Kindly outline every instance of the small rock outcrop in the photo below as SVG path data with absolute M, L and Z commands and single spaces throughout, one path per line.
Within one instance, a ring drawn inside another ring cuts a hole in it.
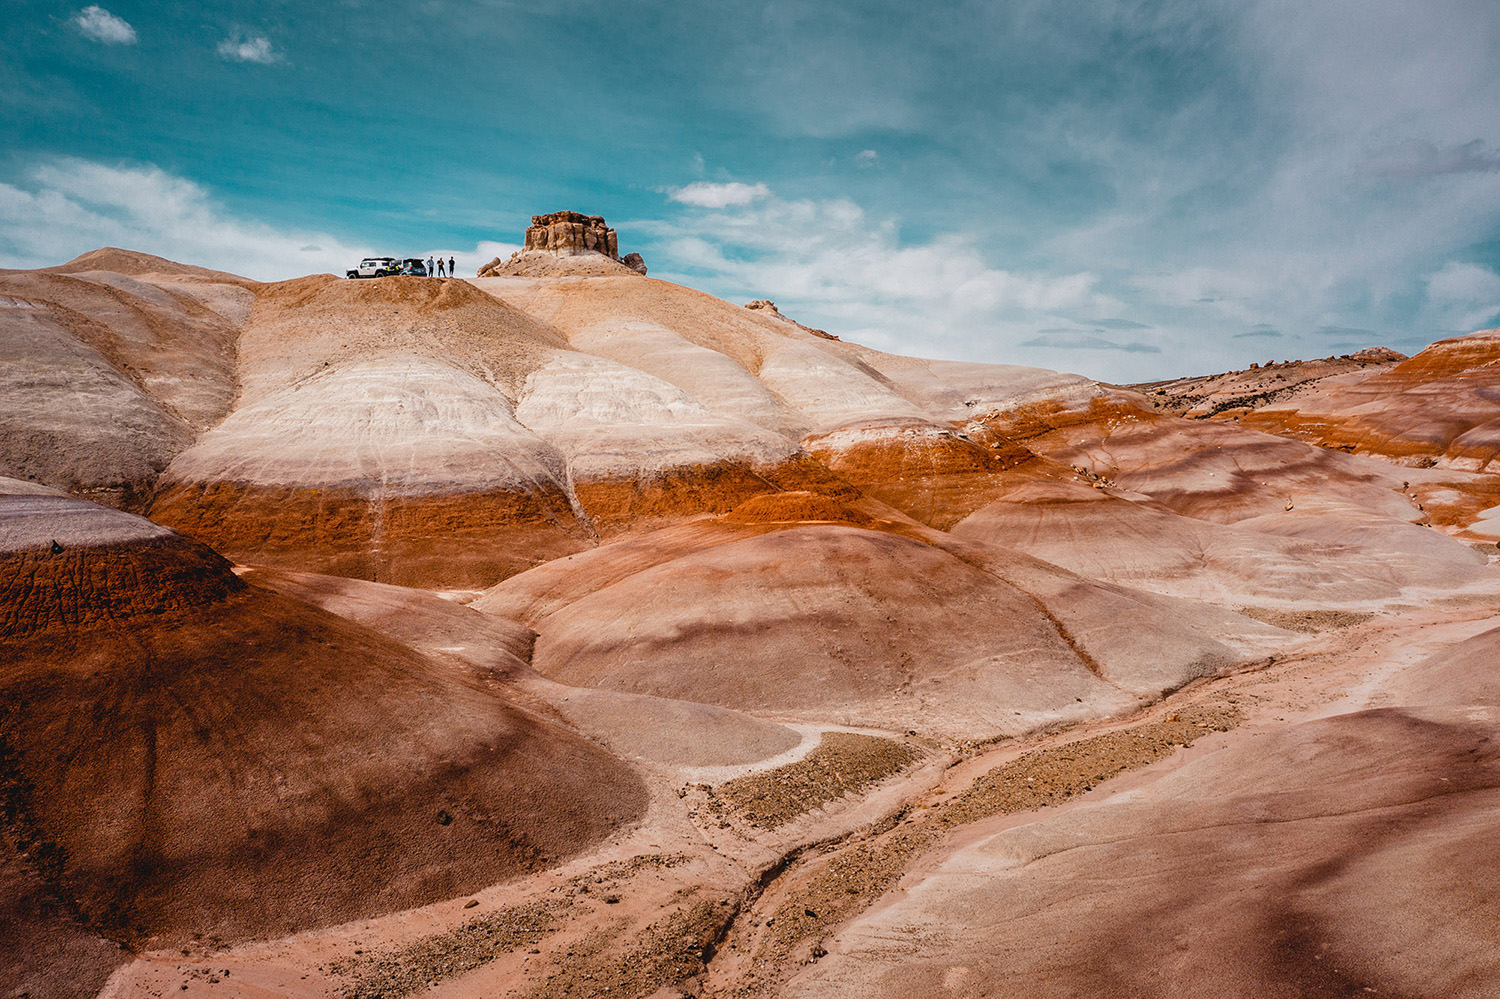
M 827 340 L 840 340 L 838 337 L 823 330 L 810 327 L 794 320 L 780 312 L 774 302 L 769 300 L 755 300 L 748 303 L 743 307 L 749 310 L 769 313 L 779 319 L 792 324 L 807 332 Z
M 504 276 L 609 276 L 632 273 L 645 275 L 647 268 L 640 253 L 627 254 L 623 259 L 619 256 L 617 235 L 602 216 L 592 216 L 573 211 L 562 211 L 532 217 L 532 225 L 526 230 L 523 248 L 506 260 L 496 257 L 478 269 L 477 277 Z

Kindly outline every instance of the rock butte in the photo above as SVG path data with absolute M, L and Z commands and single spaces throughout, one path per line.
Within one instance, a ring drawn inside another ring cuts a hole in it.
M 470 280 L 305 278 L 268 284 L 114 248 L 43 270 L 0 272 L 0 962 L 0 991 L 37 997 L 530 995 L 691 996 L 1496 994 L 1498 727 L 1500 330 L 1444 340 L 1409 358 L 1383 350 L 1123 388 L 1038 368 L 895 357 L 796 322 L 764 298 L 741 306 L 653 278 L 600 216 L 537 215 L 520 252 Z

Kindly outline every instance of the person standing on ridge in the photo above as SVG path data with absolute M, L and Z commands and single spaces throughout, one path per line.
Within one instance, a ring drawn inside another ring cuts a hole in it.
M 430 255 L 427 261 L 427 275 L 430 277 L 435 275 L 435 267 L 434 258 Z
M 445 267 L 443 258 L 439 257 L 437 260 L 437 274 L 440 278 L 445 276 L 444 269 Z
M 450 256 L 448 263 L 448 274 L 450 278 L 456 277 L 456 259 Z

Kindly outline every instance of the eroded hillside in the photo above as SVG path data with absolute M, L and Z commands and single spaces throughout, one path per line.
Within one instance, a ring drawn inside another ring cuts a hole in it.
M 609 252 L 528 242 L 528 251 L 477 280 L 314 276 L 268 285 L 114 249 L 43 271 L 0 273 L 0 651 L 0 988 L 15 996 L 407 996 L 1178 995 L 1493 994 L 1498 910 L 1492 875 L 1500 782 L 1494 758 L 1500 476 L 1491 467 L 1500 385 L 1492 332 L 1441 342 L 1409 359 L 1361 354 L 1293 373 L 1268 369 L 1126 390 L 1039 368 L 902 358 L 644 275 Z

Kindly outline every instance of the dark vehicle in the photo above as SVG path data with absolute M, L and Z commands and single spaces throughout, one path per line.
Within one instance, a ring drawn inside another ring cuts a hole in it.
M 408 258 L 401 261 L 399 273 L 403 275 L 426 277 L 428 273 L 425 262 L 421 259 L 417 258 Z
M 357 268 L 346 271 L 346 278 L 367 278 L 380 277 L 400 273 L 400 264 L 395 258 L 383 257 L 376 258 L 366 258 L 362 260 Z

